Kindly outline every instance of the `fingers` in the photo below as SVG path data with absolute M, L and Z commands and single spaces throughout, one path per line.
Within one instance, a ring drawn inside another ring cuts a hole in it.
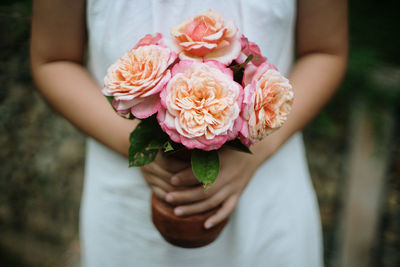
M 207 211 L 216 207 L 222 203 L 226 197 L 228 193 L 228 191 L 223 189 L 214 195 L 209 198 L 208 198 L 203 201 L 196 202 L 192 204 L 185 205 L 176 207 L 174 210 L 175 215 L 180 216 L 184 216 L 201 213 Z
M 174 187 L 170 185 L 170 184 L 159 177 L 150 173 L 146 172 L 143 172 L 143 175 L 145 179 L 150 186 L 155 186 L 163 190 L 163 191 L 170 192 L 174 190 Z M 163 200 L 165 197 L 164 195 Z
M 178 191 L 169 192 L 166 197 L 165 200 L 170 203 L 175 205 L 189 203 L 205 199 L 207 197 L 207 193 L 204 192 L 204 188 L 201 186 L 196 186 L 198 187 L 194 187 L 185 189 Z
M 174 158 L 170 156 L 165 156 L 161 154 L 159 154 L 156 158 L 155 162 L 162 168 L 167 171 L 173 173 L 179 172 L 180 171 L 190 166 L 190 162 L 188 161 L 184 161 Z
M 223 203 L 222 207 L 218 210 L 216 214 L 207 219 L 204 225 L 205 228 L 208 229 L 220 223 L 226 219 L 227 219 L 234 209 L 235 208 L 238 201 L 239 197 L 238 195 L 232 195 Z
M 165 197 L 167 193 L 167 192 L 160 188 L 156 186 L 151 186 L 151 188 L 154 194 L 160 199 L 165 199 Z
M 177 186 L 191 186 L 200 184 L 200 183 L 194 175 L 192 170 L 191 167 L 189 167 L 175 174 L 171 179 L 171 184 Z
M 154 162 L 141 167 L 142 172 L 146 172 L 150 174 L 154 175 L 163 179 L 169 182 L 173 174 L 164 169 L 159 165 L 156 163 Z
M 206 199 L 215 194 L 216 192 L 221 190 L 219 186 L 213 185 L 210 189 L 206 190 L 204 188 L 194 175 L 191 168 L 187 168 L 173 176 L 170 183 L 174 186 L 179 187 L 185 187 L 180 190 L 176 190 L 172 192 L 168 193 L 165 200 L 170 203 L 176 205 L 189 203 Z
M 158 196 L 163 196 L 162 199 L 166 199 L 166 193 L 176 190 L 180 188 L 194 185 L 199 183 L 192 173 L 191 168 L 187 168 L 187 164 L 174 159 L 169 159 L 159 162 L 154 162 L 141 167 L 141 171 L 145 179 L 150 186 L 155 186 L 160 189 L 162 189 L 164 193 L 159 193 Z M 178 166 L 185 166 L 185 169 L 178 174 L 180 175 L 174 175 L 173 179 L 171 178 L 173 174 L 165 169 L 161 164 L 165 164 L 168 162 L 173 162 L 170 164 L 181 164 Z M 177 199 L 183 199 L 183 202 L 185 202 L 187 198 L 187 194 L 184 194 L 183 198 L 178 195 Z M 197 192 L 195 200 L 201 199 L 201 192 Z M 173 203 L 173 196 L 168 198 Z M 183 203 L 180 201 L 176 203 Z M 203 190 L 202 188 L 199 189 Z

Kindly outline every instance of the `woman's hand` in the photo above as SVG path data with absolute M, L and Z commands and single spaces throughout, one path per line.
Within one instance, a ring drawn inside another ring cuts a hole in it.
M 162 152 L 160 152 L 152 163 L 146 165 L 140 168 L 144 178 L 156 196 L 161 199 L 165 199 L 167 193 L 177 189 L 171 184 L 171 179 L 174 174 L 190 167 L 190 163 L 176 159 L 172 157 L 166 157 L 162 155 Z
M 267 138 L 251 147 L 253 154 L 249 154 L 232 150 L 225 149 L 219 150 L 220 166 L 220 171 L 218 177 L 213 185 L 206 191 L 202 185 L 195 177 L 192 171 L 189 161 L 179 160 L 177 158 L 163 157 L 161 152 L 154 162 L 143 167 L 141 169 L 146 180 L 158 198 L 163 199 L 175 207 L 174 211 L 177 216 L 186 216 L 201 213 L 220 206 L 217 212 L 206 221 L 204 227 L 211 228 L 229 217 L 229 216 L 236 206 L 241 195 L 259 165 L 273 155 L 285 140 L 281 136 L 274 133 Z
M 174 205 L 178 206 L 173 210 L 177 216 L 183 216 L 195 214 L 207 211 L 221 205 L 218 211 L 206 221 L 204 227 L 208 229 L 221 222 L 227 218 L 234 209 L 241 195 L 257 167 L 252 156 L 244 153 L 231 150 L 223 150 L 219 152 L 220 160 L 220 172 L 217 179 L 213 185 L 206 191 L 202 185 L 192 186 L 198 183 L 190 167 L 187 168 L 175 174 L 171 179 L 170 184 L 174 186 L 182 186 L 187 187 L 181 190 L 168 190 L 164 200 Z

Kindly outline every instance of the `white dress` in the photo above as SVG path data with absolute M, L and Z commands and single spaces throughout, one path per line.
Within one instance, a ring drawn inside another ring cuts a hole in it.
M 88 138 L 84 188 L 81 211 L 81 221 L 82 265 L 86 267 L 165 266 L 197 266 L 240 267 L 245 266 L 322 267 L 321 228 L 316 198 L 308 173 L 302 138 L 298 132 L 281 149 L 259 168 L 245 190 L 226 227 L 216 241 L 205 247 L 193 249 L 186 249 L 173 246 L 165 242 L 152 224 L 150 209 L 150 190 L 137 168 L 128 168 L 127 160 L 92 139 Z M 259 45 L 263 54 L 282 72 L 287 74 L 293 61 L 294 31 L 296 8 L 296 0 L 142 0 L 89 0 L 87 6 L 87 20 L 89 39 L 89 69 L 101 88 L 107 67 L 121 56 L 146 34 L 159 32 L 168 35 L 171 26 L 181 23 L 185 17 L 200 13 L 210 8 L 217 10 L 227 19 L 233 19 L 238 27 L 249 39 Z

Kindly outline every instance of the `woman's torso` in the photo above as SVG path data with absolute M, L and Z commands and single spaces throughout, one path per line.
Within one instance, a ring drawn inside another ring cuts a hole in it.
M 210 8 L 218 11 L 227 19 L 233 20 L 240 31 L 248 37 L 250 41 L 257 43 L 260 47 L 263 55 L 283 73 L 287 74 L 293 61 L 294 31 L 296 0 L 232 0 L 228 1 L 220 0 L 150 0 L 143 1 L 133 0 L 116 0 L 112 1 L 100 0 L 88 0 L 87 20 L 89 32 L 89 55 L 88 66 L 98 82 L 101 85 L 108 66 L 134 46 L 140 38 L 149 33 L 161 32 L 164 36 L 169 36 L 170 27 L 181 23 L 184 18 L 200 13 Z
M 309 179 L 301 136 L 297 133 L 257 171 L 241 197 L 240 201 L 220 237 L 212 244 L 202 248 L 190 250 L 173 247 L 164 241 L 151 223 L 150 210 L 150 190 L 137 168 L 128 168 L 126 159 L 95 141 L 88 138 L 85 177 L 85 182 L 81 214 L 81 237 L 84 250 L 84 263 L 88 266 L 294 266 L 304 266 L 311 267 L 320 266 L 320 232 L 315 197 Z M 88 45 L 88 67 L 101 89 L 108 66 L 121 56 L 146 34 L 159 32 L 168 36 L 170 27 L 182 22 L 184 18 L 200 13 L 210 8 L 218 11 L 227 19 L 232 19 L 243 34 L 260 46 L 262 52 L 282 73 L 287 74 L 293 61 L 294 37 L 294 29 L 296 6 L 296 0 L 233 0 L 229 1 L 217 0 L 89 0 L 87 5 Z

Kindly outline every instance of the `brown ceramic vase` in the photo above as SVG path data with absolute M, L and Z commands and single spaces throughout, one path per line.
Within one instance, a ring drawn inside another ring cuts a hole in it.
M 174 207 L 164 201 L 159 199 L 153 194 L 152 197 L 152 219 L 154 224 L 165 240 L 173 245 L 185 248 L 195 248 L 204 246 L 209 244 L 215 240 L 223 229 L 226 224 L 228 219 L 215 226 L 210 229 L 205 229 L 204 224 L 207 218 L 216 213 L 217 208 L 204 213 L 192 216 L 182 217 L 175 216 L 173 212 Z

